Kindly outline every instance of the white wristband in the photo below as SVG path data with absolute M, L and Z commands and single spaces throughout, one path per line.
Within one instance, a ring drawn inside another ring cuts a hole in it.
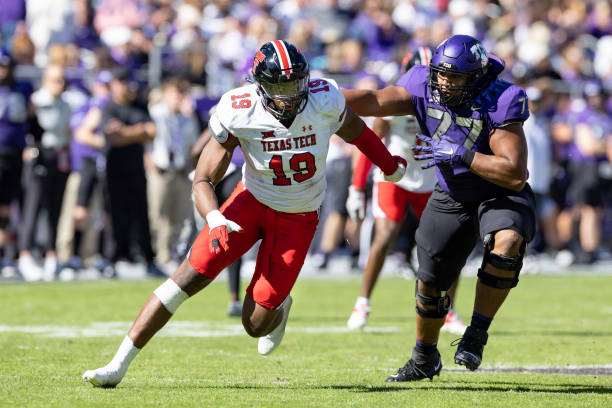
M 225 225 L 227 221 L 225 217 L 223 215 L 219 210 L 214 210 L 209 212 L 206 216 L 206 220 L 211 230 L 222 225 Z

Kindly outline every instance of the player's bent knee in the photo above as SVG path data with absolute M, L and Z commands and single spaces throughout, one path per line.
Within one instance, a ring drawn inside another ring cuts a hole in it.
M 482 284 L 498 289 L 509 289 L 517 286 L 519 280 L 518 278 L 523 264 L 522 262 L 526 245 L 520 234 L 513 232 L 520 238 L 518 241 L 519 247 L 516 255 L 512 255 L 500 254 L 491 252 L 494 245 L 493 239 L 491 233 L 486 236 L 484 241 L 485 247 L 485 251 L 481 267 L 478 272 L 478 278 Z M 487 270 L 487 265 L 493 266 L 493 270 Z M 508 272 L 512 272 L 512 276 L 508 276 Z M 497 241 L 498 234 L 494 237 Z M 505 235 L 510 239 L 510 234 Z M 496 272 L 498 270 L 501 272 Z
M 507 230 L 501 230 L 496 232 L 490 246 L 496 253 L 512 256 L 519 254 L 523 245 L 524 240 L 523 236 L 519 233 L 513 230 L 505 229 Z
M 436 290 L 437 295 L 432 296 L 424 294 L 422 289 L 419 284 L 419 280 L 416 280 L 415 292 L 416 302 L 415 300 L 416 311 L 418 315 L 424 318 L 437 319 L 444 318 L 447 314 L 450 308 L 451 300 L 446 291 Z
M 172 279 L 168 279 L 153 292 L 158 298 L 164 307 L 172 314 L 174 314 L 178 308 L 183 302 L 189 298 L 189 295 L 178 286 Z

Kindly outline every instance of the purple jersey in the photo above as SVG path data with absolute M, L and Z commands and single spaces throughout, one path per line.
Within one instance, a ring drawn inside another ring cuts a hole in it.
M 32 87 L 26 83 L 16 83 L 9 86 L 0 86 L 0 149 L 23 149 L 25 145 L 25 137 L 28 131 L 28 102 L 32 93 Z
M 96 158 L 102 154 L 101 150 L 94 147 L 83 144 L 79 142 L 73 137 L 71 141 L 70 151 L 71 155 L 71 165 L 72 171 L 80 172 L 82 165 L 82 158 L 87 157 Z M 74 132 L 82 123 L 89 110 L 93 108 L 103 109 L 104 105 L 108 102 L 108 98 L 94 98 L 90 101 L 73 112 L 70 123 L 71 130 Z
M 587 152 L 583 152 L 579 147 L 575 140 L 576 136 L 576 131 L 575 127 L 580 124 L 586 125 L 590 128 L 592 137 L 598 140 L 605 140 L 608 135 L 612 133 L 612 122 L 607 114 L 603 112 L 599 112 L 589 107 L 587 107 L 576 115 L 574 127 L 574 142 L 569 145 L 569 156 L 572 161 L 596 162 L 605 160 L 605 154 L 597 156 Z
M 433 102 L 429 85 L 429 66 L 416 65 L 398 80 L 397 85 L 402 86 L 409 92 L 416 111 L 415 115 L 423 133 L 438 140 L 444 135 L 455 143 L 473 151 L 491 155 L 492 153 L 489 143 L 489 137 L 494 129 L 511 123 L 521 123 L 529 117 L 526 94 L 523 89 L 499 78 L 493 78 L 487 87 L 481 91 L 471 104 L 450 109 Z M 457 200 L 466 202 L 479 201 L 508 191 L 466 170 L 453 172 L 449 164 L 435 166 L 440 186 Z

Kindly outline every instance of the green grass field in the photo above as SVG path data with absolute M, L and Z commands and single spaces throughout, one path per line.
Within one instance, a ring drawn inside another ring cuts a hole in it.
M 481 367 L 486 369 L 585 366 L 606 366 L 608 375 L 545 374 L 491 371 L 471 373 L 453 363 L 454 348 L 448 344 L 458 336 L 442 334 L 439 345 L 445 367 L 440 377 L 415 383 L 388 384 L 383 381 L 407 360 L 414 344 L 414 282 L 396 278 L 381 279 L 373 298 L 368 332 L 345 332 L 345 325 L 359 287 L 359 278 L 339 280 L 299 279 L 293 291 L 294 302 L 283 345 L 267 358 L 257 355 L 257 341 L 243 333 L 239 319 L 225 317 L 228 285 L 218 281 L 183 305 L 169 325 L 136 358 L 122 383 L 115 389 L 96 389 L 80 380 L 81 373 L 108 363 L 145 299 L 162 281 L 114 281 L 38 284 L 0 284 L 0 406 L 5 407 L 225 407 L 229 406 L 264 407 L 414 406 L 423 407 L 612 407 L 612 276 L 523 276 L 493 323 Z M 461 281 L 457 307 L 464 320 L 470 316 L 475 282 L 472 277 Z

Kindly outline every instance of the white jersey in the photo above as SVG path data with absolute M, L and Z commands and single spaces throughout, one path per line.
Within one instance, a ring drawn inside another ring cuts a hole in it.
M 297 115 L 290 127 L 286 128 L 270 113 L 264 107 L 255 84 L 248 85 L 228 92 L 223 95 L 209 123 L 209 127 L 214 137 L 222 144 L 227 140 L 228 132 L 237 138 L 244 154 L 243 183 L 257 200 L 275 210 L 290 213 L 316 211 L 321 205 L 326 187 L 325 174 L 325 166 L 329 145 L 329 139 L 343 124 L 345 116 L 345 98 L 332 79 L 314 79 L 309 82 L 308 101 L 303 111 Z
M 410 115 L 406 116 L 396 116 L 383 118 L 388 121 L 390 126 L 389 137 L 385 144 L 392 155 L 400 156 L 407 160 L 407 166 L 405 175 L 396 185 L 408 191 L 419 193 L 432 192 L 437 180 L 437 178 L 434 167 L 425 170 L 421 168 L 421 162 L 415 160 L 411 148 L 417 141 L 416 134 L 421 132 L 419 125 L 415 117 Z M 383 181 L 384 179 L 380 171 L 376 171 L 374 178 L 375 181 Z

